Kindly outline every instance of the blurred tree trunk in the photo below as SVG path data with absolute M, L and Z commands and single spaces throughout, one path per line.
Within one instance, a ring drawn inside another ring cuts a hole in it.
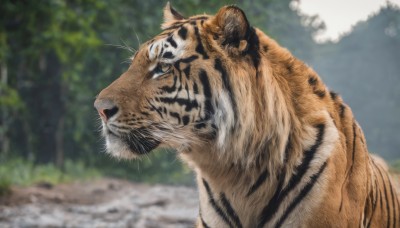
M 63 115 L 59 120 L 57 129 L 56 140 L 56 166 L 61 169 L 64 170 L 64 128 L 65 118 Z
M 7 136 L 8 130 L 8 109 L 6 108 L 2 108 L 0 113 L 1 117 L 0 128 L 0 139 L 1 149 L 0 154 L 1 156 L 5 156 L 7 155 L 9 151 L 9 147 L 10 143 L 8 135 Z M 8 85 L 8 77 L 7 66 L 4 62 L 0 62 L 0 86 L 1 84 L 0 91 L 0 96 L 4 93 L 3 89 Z
M 32 84 L 31 94 L 28 100 L 28 109 L 32 111 L 31 125 L 35 136 L 34 145 L 34 149 L 36 157 L 36 162 L 41 163 L 56 163 L 56 157 L 62 157 L 63 149 L 62 141 L 63 135 L 59 128 L 63 126 L 63 121 L 65 110 L 65 105 L 62 98 L 62 74 L 60 61 L 54 53 L 51 52 L 40 55 L 38 62 L 40 75 Z

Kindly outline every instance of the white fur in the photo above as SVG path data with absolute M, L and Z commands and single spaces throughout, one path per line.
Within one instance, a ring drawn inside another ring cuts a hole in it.
M 227 146 L 225 145 L 227 141 L 226 138 L 230 136 L 227 135 L 234 126 L 235 121 L 231 102 L 227 93 L 222 91 L 219 95 L 219 97 L 218 101 L 219 107 L 216 111 L 215 115 L 214 116 L 214 121 L 217 127 L 219 125 L 217 141 L 217 146 L 221 149 L 223 149 Z
M 148 49 L 149 57 L 150 60 L 153 61 L 159 60 L 159 61 L 167 63 L 173 63 L 180 59 L 184 53 L 186 44 L 180 37 L 176 36 L 172 37 L 177 44 L 177 47 L 175 48 L 170 45 L 167 41 L 168 37 L 156 41 L 152 44 L 150 44 Z M 168 59 L 162 58 L 162 55 L 167 52 L 171 52 L 174 56 L 174 58 Z

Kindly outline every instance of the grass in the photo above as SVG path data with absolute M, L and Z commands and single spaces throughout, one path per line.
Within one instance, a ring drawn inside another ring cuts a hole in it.
M 167 151 L 158 151 L 140 160 L 131 161 L 117 160 L 104 155 L 104 159 L 99 159 L 89 167 L 82 161 L 65 160 L 63 171 L 52 164 L 45 164 L 37 165 L 32 161 L 27 159 L 21 158 L 0 159 L 0 196 L 5 195 L 10 193 L 11 186 L 28 186 L 43 182 L 55 185 L 61 183 L 69 182 L 75 180 L 83 180 L 96 178 L 104 176 L 129 180 L 135 182 L 170 184 L 171 185 L 185 185 L 194 186 L 194 175 L 190 169 L 185 166 L 177 159 L 175 154 Z
M 11 184 L 9 180 L 4 178 L 3 177 L 2 179 L 0 175 L 0 197 L 1 196 L 7 195 L 11 193 Z
M 101 176 L 101 173 L 95 169 L 86 167 L 83 162 L 77 162 L 70 160 L 66 160 L 64 170 L 59 169 L 52 164 L 36 165 L 32 162 L 25 159 L 18 158 L 0 162 L 0 195 L 5 195 L 9 193 L 12 185 L 21 186 L 27 186 L 42 182 L 53 184 L 68 182 L 74 180 L 91 179 L 96 178 Z

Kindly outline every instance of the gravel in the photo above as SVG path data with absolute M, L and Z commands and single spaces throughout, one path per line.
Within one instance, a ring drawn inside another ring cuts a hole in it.
M 179 228 L 194 227 L 195 220 L 198 212 L 198 197 L 195 188 L 154 185 L 156 186 L 134 184 L 123 181 L 106 179 L 88 183 L 77 183 L 44 189 L 38 186 L 27 189 L 13 189 L 13 195 L 0 201 L 0 227 L 107 227 L 119 227 L 158 228 L 162 227 Z

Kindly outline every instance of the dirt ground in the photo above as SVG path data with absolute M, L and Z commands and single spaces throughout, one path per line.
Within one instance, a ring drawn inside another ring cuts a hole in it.
M 100 179 L 91 181 L 70 183 L 54 186 L 44 183 L 25 188 L 12 188 L 13 194 L 9 196 L 0 198 L 0 227 L 83 227 L 124 227 L 155 228 L 166 227 L 175 228 L 194 227 L 194 223 L 198 210 L 198 197 L 195 188 L 169 186 L 137 184 L 121 180 L 111 179 Z M 393 175 L 393 179 L 397 188 L 397 193 L 400 198 L 400 174 Z
M 147 228 L 172 227 L 177 228 L 182 227 L 194 227 L 194 223 L 198 210 L 197 191 L 192 188 L 155 185 L 134 184 L 126 181 L 111 179 L 102 179 L 85 182 L 79 182 L 54 186 L 44 183 L 26 188 L 12 188 L 13 194 L 7 197 L 0 198 L 0 227 L 126 227 L 142 227 Z

